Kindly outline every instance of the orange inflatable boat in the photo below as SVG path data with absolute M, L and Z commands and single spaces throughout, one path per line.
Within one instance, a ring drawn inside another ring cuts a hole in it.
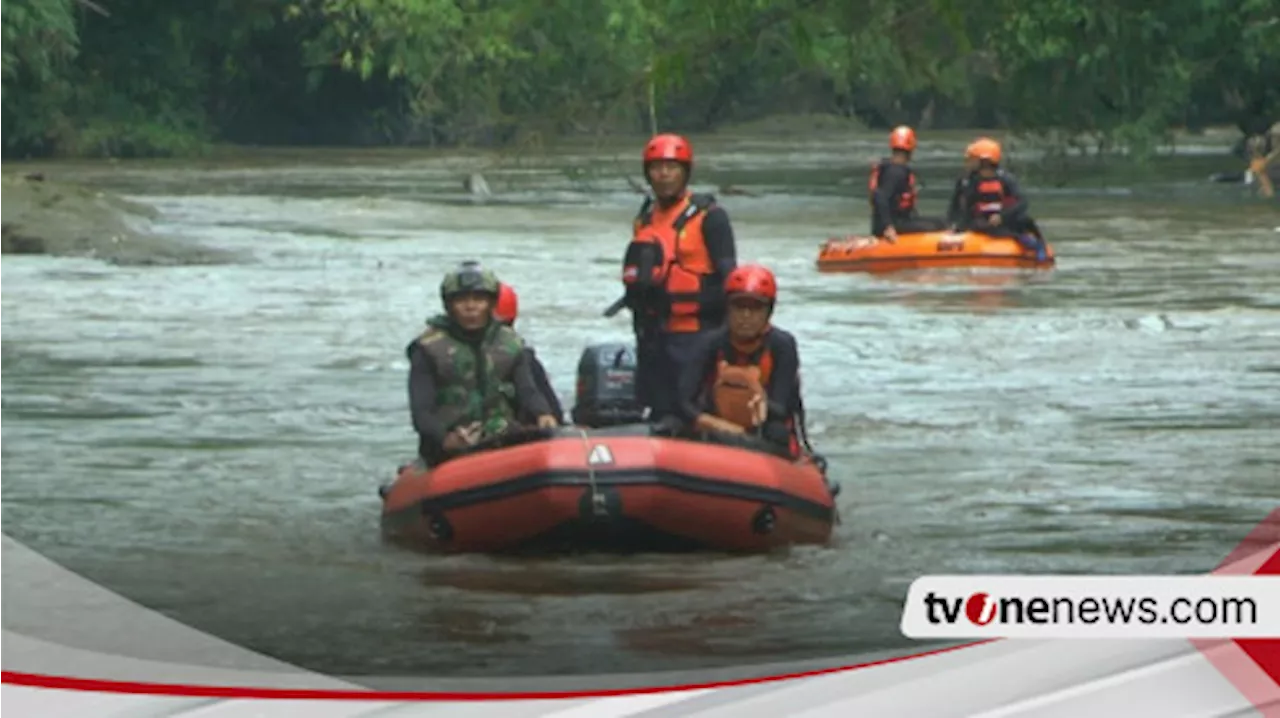
M 827 541 L 837 520 L 833 489 L 829 487 L 819 461 L 795 461 L 758 449 L 655 435 L 646 423 L 598 429 L 566 427 L 521 444 L 459 456 L 429 471 L 416 464 L 402 467 L 393 483 L 383 488 L 382 534 L 390 541 L 445 552 L 501 552 L 524 548 L 577 548 L 666 551 L 690 550 L 759 551 L 790 544 L 820 544 Z
M 444 552 L 496 552 L 571 548 L 605 550 L 671 551 L 709 549 L 735 552 L 760 551 L 787 544 L 825 544 L 838 520 L 835 501 L 840 486 L 827 481 L 825 460 L 809 448 L 802 417 L 798 425 L 807 454 L 797 462 L 754 437 L 686 437 L 682 429 L 656 428 L 645 422 L 645 412 L 635 399 L 635 355 L 631 345 L 607 343 L 586 347 L 579 362 L 572 426 L 532 430 L 491 440 L 430 470 L 417 463 L 400 467 L 395 480 L 381 488 L 383 538 L 397 543 Z
M 954 233 L 941 232 L 900 234 L 893 243 L 870 236 L 852 236 L 844 238 L 831 238 L 821 245 L 817 265 L 821 272 L 891 272 L 913 269 L 967 267 L 1048 268 L 1055 264 L 1053 248 L 1046 243 L 1046 259 L 1038 261 L 1035 250 L 1025 247 L 1015 239 L 966 232 Z

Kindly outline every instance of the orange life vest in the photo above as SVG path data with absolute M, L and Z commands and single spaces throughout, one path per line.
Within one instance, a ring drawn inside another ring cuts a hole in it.
M 906 190 L 899 191 L 897 195 L 891 199 L 891 207 L 898 212 L 908 213 L 915 207 L 918 194 L 917 180 L 913 170 L 908 167 L 908 185 Z M 884 171 L 891 163 L 887 160 L 882 160 L 877 163 L 873 164 L 868 183 L 869 201 L 874 209 L 874 198 Z
M 750 403 L 754 397 L 763 397 L 767 400 L 766 392 L 761 380 L 761 369 L 758 365 L 744 366 L 730 365 L 727 361 L 719 360 L 717 367 L 716 377 L 712 387 L 712 398 L 716 415 L 749 431 L 757 426 Z
M 767 389 L 772 376 L 774 361 L 764 336 L 759 340 L 757 346 L 749 351 L 739 350 L 727 336 L 716 352 L 716 373 L 711 380 L 711 393 L 715 414 L 749 430 L 753 428 L 752 413 L 748 407 L 750 400 L 759 393 L 764 395 L 767 401 Z
M 975 175 L 970 185 L 972 191 L 971 212 L 976 217 L 986 217 L 1000 213 L 1007 207 L 1013 204 L 1016 199 L 1008 194 L 1002 174 L 998 174 L 994 177 L 986 178 Z
M 636 296 L 662 319 L 667 330 L 673 332 L 695 332 L 703 327 L 701 297 L 705 278 L 715 272 L 702 230 L 702 224 L 708 210 L 715 206 L 715 198 L 710 195 L 686 193 L 685 197 L 669 208 L 662 208 L 647 198 L 633 224 L 633 237 L 624 258 L 622 279 L 629 296 Z
M 768 402 L 768 390 L 774 366 L 773 354 L 768 348 L 766 339 L 762 338 L 756 348 L 748 352 L 741 351 L 727 339 L 716 353 L 716 373 L 711 379 L 710 384 L 713 412 L 716 416 L 736 424 L 748 431 L 758 428 L 754 421 L 754 413 L 750 407 L 751 400 L 758 395 L 762 401 Z M 794 416 L 788 416 L 784 422 L 788 435 L 788 449 L 791 456 L 798 458 L 801 454 L 801 445 L 796 429 Z
M 755 428 L 753 414 L 748 404 L 756 395 L 763 395 L 767 401 L 767 390 L 773 371 L 773 357 L 767 346 L 765 339 L 761 338 L 755 348 L 747 352 L 740 351 L 727 336 L 716 352 L 716 373 L 711 382 L 711 396 L 715 414 L 748 430 Z

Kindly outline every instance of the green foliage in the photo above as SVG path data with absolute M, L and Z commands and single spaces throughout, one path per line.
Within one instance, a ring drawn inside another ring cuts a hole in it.
M 7 0 L 1 13 L 3 40 L 2 61 L 4 138 L 6 147 L 18 143 L 41 148 L 48 146 L 51 127 L 60 117 L 60 109 L 73 89 L 66 76 L 66 71 L 78 53 L 79 43 L 72 0 Z
M 1124 148 L 1137 157 L 1148 156 L 1178 124 L 1230 121 L 1246 128 L 1273 122 L 1280 110 L 1280 3 L 1271 0 L 997 0 L 977 4 L 951 0 L 288 0 L 280 4 L 251 0 L 129 0 L 7 0 L 3 15 L 3 102 L 6 154 L 57 153 L 126 156 L 199 153 L 210 140 L 316 143 L 499 143 L 520 140 L 521 136 L 607 130 L 706 129 L 783 110 L 840 112 L 883 126 L 901 122 L 937 126 L 995 122 L 1009 130 L 1055 137 L 1090 136 L 1097 147 Z

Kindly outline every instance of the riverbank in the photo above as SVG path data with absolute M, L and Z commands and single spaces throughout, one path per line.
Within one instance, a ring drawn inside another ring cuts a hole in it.
M 77 183 L 49 179 L 42 173 L 5 173 L 0 179 L 3 189 L 0 254 L 34 254 L 93 258 L 124 265 L 173 265 L 222 263 L 237 260 L 236 254 L 204 246 L 191 241 L 154 232 L 150 225 L 160 214 L 152 207 Z
M 191 143 L 189 149 L 137 154 L 127 158 L 72 153 L 51 157 L 8 157 L 8 165 L 29 171 L 50 166 L 81 165 L 94 166 L 107 162 L 158 164 L 177 162 L 192 166 L 245 165 L 267 165 L 301 155 L 312 157 L 339 157 L 357 153 L 364 157 L 394 160 L 407 155 L 491 158 L 531 157 L 587 147 L 597 150 L 603 147 L 631 148 L 648 140 L 648 132 L 634 127 L 608 127 L 586 132 L 546 133 L 529 126 L 505 142 L 484 142 L 435 147 L 420 144 L 358 144 L 276 145 L 240 144 L 218 141 Z M 1226 125 L 1212 125 L 1192 131 L 1181 127 L 1170 128 L 1168 137 L 1152 143 L 1152 156 L 1134 156 L 1124 147 L 1103 142 L 1100 136 L 1088 133 L 1072 134 L 1059 132 L 1027 133 L 995 128 L 917 128 L 922 146 L 940 143 L 962 147 L 979 134 L 994 137 L 1005 143 L 1006 149 L 1030 155 L 1093 161 L 1100 156 L 1116 163 L 1141 162 L 1168 155 L 1231 155 L 1244 140 L 1237 127 Z M 710 130 L 689 131 L 682 127 L 662 126 L 659 131 L 686 134 L 698 144 L 708 141 L 760 140 L 766 138 L 818 140 L 834 138 L 869 139 L 881 144 L 890 128 L 871 128 L 857 118 L 822 112 L 781 112 L 750 120 L 725 122 Z

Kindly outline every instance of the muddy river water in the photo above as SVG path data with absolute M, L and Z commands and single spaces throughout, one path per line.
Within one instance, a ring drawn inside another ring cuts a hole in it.
M 913 577 L 936 572 L 1200 572 L 1210 570 L 1280 499 L 1280 210 L 1202 179 L 1225 162 L 1190 157 L 1141 182 L 1102 177 L 1084 189 L 1030 184 L 1034 213 L 1061 257 L 1054 272 L 820 276 L 813 267 L 818 244 L 826 236 L 866 230 L 865 167 L 879 136 L 861 143 L 741 137 L 700 142 L 699 188 L 732 182 L 761 196 L 724 196 L 743 257 L 772 265 L 782 285 L 776 321 L 799 336 L 812 440 L 831 460 L 844 518 L 833 545 L 758 557 L 559 557 L 538 560 L 423 556 L 379 542 L 377 487 L 415 448 L 406 405 L 404 346 L 436 306 L 440 273 L 462 259 L 481 258 L 521 291 L 521 331 L 536 345 L 567 407 L 578 354 L 587 343 L 628 338 L 626 317 L 600 318 L 617 291 L 617 263 L 639 198 L 626 185 L 637 148 L 590 145 L 485 169 L 495 196 L 487 205 L 469 201 L 460 181 L 481 161 L 458 153 L 308 151 L 226 161 L 67 166 L 58 171 L 157 206 L 161 229 L 248 254 L 247 262 L 211 266 L 121 267 L 86 259 L 6 257 L 3 263 L 3 519 L 5 532 L 114 590 L 202 629 L 283 659 L 328 672 L 467 676 L 660 670 L 801 659 L 912 646 L 898 631 L 902 598 Z M 943 208 L 958 142 L 922 157 L 926 208 Z

